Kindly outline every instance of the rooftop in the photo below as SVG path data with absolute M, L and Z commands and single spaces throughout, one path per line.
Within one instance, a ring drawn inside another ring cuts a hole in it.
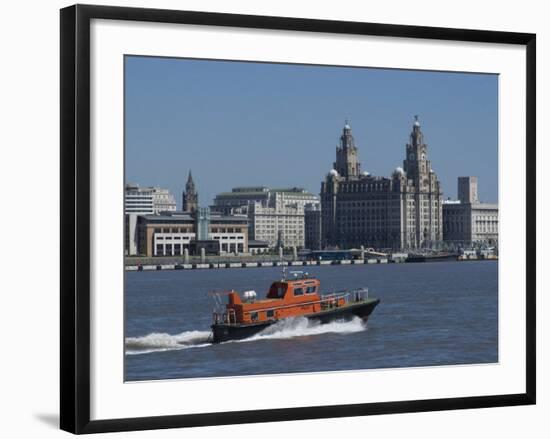
M 148 215 L 141 215 L 149 222 L 181 221 L 189 221 L 191 222 L 195 220 L 195 216 L 189 212 L 174 211 L 172 212 L 163 212 L 157 215 L 152 214 Z M 225 215 L 218 213 L 214 212 L 209 215 L 211 224 L 212 222 L 221 221 L 227 222 L 238 221 L 236 222 L 248 221 L 247 216 L 238 214 L 236 215 Z
M 305 189 L 300 187 L 280 188 L 270 188 L 263 186 L 251 186 L 249 187 L 239 187 L 233 188 L 231 192 L 223 192 L 217 195 L 217 197 L 231 197 L 254 196 L 268 196 L 269 193 L 282 193 L 300 195 L 300 194 L 307 195 L 313 195 Z
M 471 203 L 461 203 L 461 201 L 457 200 L 443 200 L 443 205 L 450 206 L 469 206 L 474 209 L 483 210 L 498 210 L 498 203 L 484 203 L 480 202 L 469 204 Z
M 128 193 L 137 193 L 141 194 L 146 193 L 169 193 L 168 189 L 156 186 L 146 186 L 142 187 L 138 185 L 140 184 L 134 183 L 126 183 L 125 188 L 125 192 Z
M 471 205 L 474 209 L 489 210 L 493 210 L 498 209 L 498 204 L 494 203 L 475 203 Z

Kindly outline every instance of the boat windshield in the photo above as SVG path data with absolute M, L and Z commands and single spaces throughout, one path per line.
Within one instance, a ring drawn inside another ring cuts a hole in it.
M 271 287 L 267 296 L 267 298 L 278 299 L 282 299 L 286 293 L 287 285 L 283 283 L 273 283 Z

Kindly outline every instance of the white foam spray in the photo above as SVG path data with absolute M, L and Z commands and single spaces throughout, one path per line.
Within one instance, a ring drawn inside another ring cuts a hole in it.
M 309 320 L 304 317 L 299 317 L 295 318 L 290 318 L 282 320 L 268 327 L 261 332 L 251 337 L 240 341 L 244 342 L 251 341 L 269 339 L 285 339 L 297 337 L 311 336 L 330 333 L 336 333 L 343 334 L 359 332 L 363 331 L 367 329 L 366 323 L 361 319 L 357 317 L 347 321 L 336 321 L 324 324 L 314 320 Z
M 145 336 L 137 337 L 127 337 L 125 340 L 126 353 L 130 355 L 135 354 L 140 354 L 165 351 L 170 350 L 180 350 L 182 349 L 209 346 L 208 340 L 211 333 L 210 331 L 197 331 L 185 331 L 179 334 L 172 335 L 165 333 L 152 333 Z
M 336 321 L 325 324 L 302 317 L 285 319 L 268 327 L 259 333 L 246 339 L 224 342 L 229 343 L 248 342 L 260 340 L 281 339 L 287 339 L 298 337 L 312 336 L 330 333 L 346 334 L 364 331 L 367 327 L 364 321 L 357 317 L 347 321 Z M 132 355 L 149 353 L 211 346 L 209 339 L 211 331 L 186 331 L 179 334 L 153 333 L 139 337 L 129 337 L 125 339 L 126 354 Z

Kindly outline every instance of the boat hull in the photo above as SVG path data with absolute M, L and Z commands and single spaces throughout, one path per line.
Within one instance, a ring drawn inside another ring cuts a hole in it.
M 363 301 L 325 310 L 314 314 L 307 314 L 302 316 L 309 320 L 316 321 L 324 324 L 339 320 L 350 320 L 356 316 L 366 321 L 380 301 L 379 299 L 368 299 Z M 262 331 L 266 328 L 282 320 L 272 320 L 245 324 L 227 324 L 221 323 L 212 325 L 212 343 L 218 343 L 233 340 L 239 340 L 248 338 Z
M 437 262 L 454 261 L 458 260 L 458 254 L 445 254 L 441 255 L 413 255 L 409 257 L 404 261 L 408 263 L 429 262 Z

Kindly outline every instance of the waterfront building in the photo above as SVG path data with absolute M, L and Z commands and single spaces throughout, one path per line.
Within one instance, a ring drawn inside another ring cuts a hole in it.
M 248 243 L 249 250 L 250 254 L 263 254 L 269 252 L 270 247 L 269 246 L 269 242 L 265 241 L 257 240 L 249 240 Z
M 196 189 L 195 184 L 193 180 L 191 171 L 190 169 L 188 176 L 187 182 L 184 190 L 182 194 L 182 211 L 189 212 L 193 212 L 197 210 L 198 206 L 198 193 Z
M 425 143 L 419 120 L 415 117 L 409 142 L 405 148 L 406 155 L 402 167 L 397 167 L 390 177 L 373 176 L 366 172 L 361 172 L 358 147 L 352 134 L 351 126 L 346 122 L 336 149 L 336 159 L 331 170 L 321 185 L 321 226 L 323 247 L 358 248 L 362 245 L 379 249 L 415 249 L 436 247 L 442 240 L 442 192 L 440 183 L 428 159 L 428 145 Z
M 305 206 L 304 217 L 305 248 L 312 250 L 321 250 L 321 245 L 322 234 L 321 231 L 321 208 L 320 204 L 309 204 Z
M 264 186 L 253 186 L 251 187 L 241 187 L 233 188 L 232 191 L 219 194 L 215 197 L 213 208 L 225 214 L 243 213 L 249 216 L 249 233 L 250 239 L 268 242 L 270 247 L 291 247 L 302 248 L 305 244 L 305 212 L 306 206 L 315 206 L 319 204 L 319 197 L 301 188 L 272 189 Z
M 243 207 L 256 202 L 268 207 L 297 206 L 304 208 L 309 204 L 319 204 L 319 197 L 302 188 L 296 187 L 275 189 L 264 186 L 248 186 L 246 187 L 237 187 L 228 192 L 217 194 L 214 200 L 214 206 L 217 210 L 229 213 L 234 209 Z
M 304 210 L 302 206 L 282 205 L 277 205 L 273 207 L 266 206 L 259 202 L 253 202 L 248 207 L 249 229 L 251 239 L 257 240 L 267 241 L 272 248 L 280 246 L 285 248 L 294 247 L 300 248 L 304 246 Z
M 141 187 L 137 184 L 126 184 L 125 189 L 124 205 L 125 215 L 125 253 L 128 255 L 136 255 L 138 251 L 137 239 L 137 219 L 139 215 L 145 215 L 158 214 L 162 212 L 176 211 L 176 202 L 174 197 L 168 189 L 157 187 Z
M 193 212 L 168 212 L 158 215 L 145 215 L 138 217 L 139 253 L 146 256 L 176 256 L 183 255 L 186 248 L 195 247 L 197 242 L 216 241 L 219 254 L 230 253 L 248 253 L 248 220 L 246 215 L 226 215 L 210 212 L 209 208 L 199 208 Z
M 498 214 L 498 204 L 486 203 L 479 202 L 478 194 L 477 177 L 458 177 L 458 200 L 447 200 L 443 202 L 443 238 L 446 243 L 458 247 L 483 245 L 498 246 L 498 227 L 499 223 Z

